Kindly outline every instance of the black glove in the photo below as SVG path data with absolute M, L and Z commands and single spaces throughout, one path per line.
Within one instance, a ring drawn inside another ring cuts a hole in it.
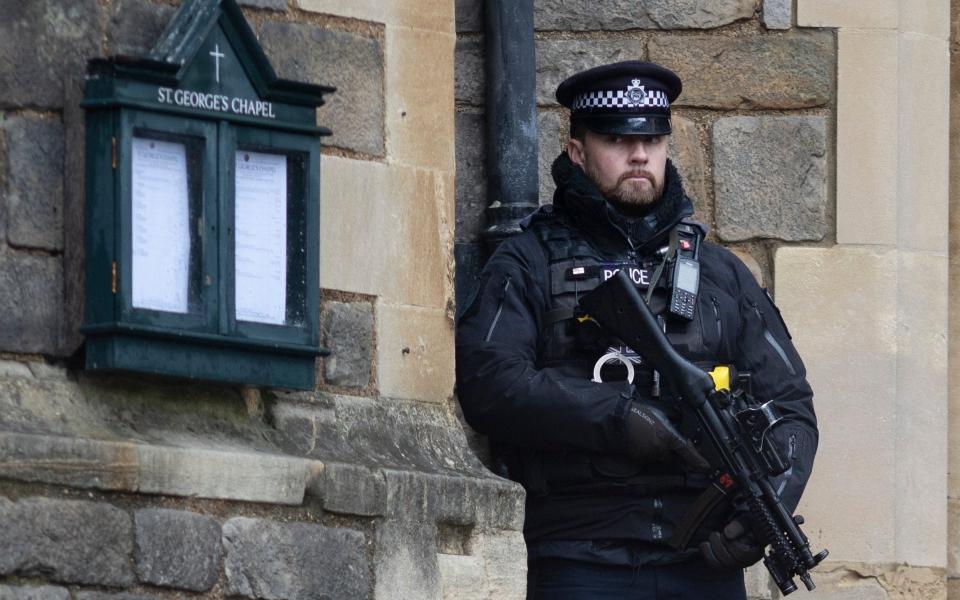
M 716 568 L 741 569 L 751 566 L 762 558 L 764 554 L 764 547 L 759 545 L 741 517 L 734 519 L 725 526 L 722 532 L 715 531 L 709 534 L 707 541 L 700 543 L 700 551 L 707 563 Z
M 709 471 L 710 465 L 695 448 L 693 444 L 678 432 L 663 412 L 653 406 L 631 401 L 627 419 L 628 454 L 636 461 L 646 463 L 666 461 L 675 455 L 680 457 L 693 471 Z

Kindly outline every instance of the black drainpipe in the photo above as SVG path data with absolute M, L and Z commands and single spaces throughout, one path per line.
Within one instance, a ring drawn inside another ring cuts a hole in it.
M 490 203 L 486 210 L 487 226 L 482 236 L 491 253 L 502 240 L 520 231 L 519 222 L 538 207 L 538 145 L 535 90 L 536 72 L 534 41 L 533 0 L 485 0 L 486 101 L 488 198 Z

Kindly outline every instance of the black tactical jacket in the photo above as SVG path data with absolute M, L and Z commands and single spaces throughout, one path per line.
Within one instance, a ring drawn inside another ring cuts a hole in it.
M 627 459 L 626 413 L 629 401 L 657 401 L 693 435 L 690 420 L 670 397 L 650 399 L 649 373 L 641 369 L 631 386 L 625 381 L 592 383 L 592 365 L 601 352 L 570 348 L 570 322 L 557 321 L 558 306 L 573 303 L 558 279 L 570 258 L 587 265 L 650 265 L 676 223 L 692 214 L 692 205 L 683 192 L 677 172 L 668 161 L 665 196 L 649 214 L 638 220 L 623 219 L 605 200 L 581 170 L 563 154 L 555 161 L 553 172 L 558 187 L 552 207 L 545 207 L 528 220 L 524 232 L 503 242 L 482 271 L 476 295 L 462 315 L 457 330 L 457 390 L 464 414 L 471 427 L 488 436 L 507 476 L 523 484 L 528 493 L 525 532 L 532 556 L 549 555 L 617 563 L 667 562 L 684 558 L 665 545 L 675 526 L 708 482 L 684 471 L 679 464 L 638 465 Z M 688 324 L 671 325 L 670 341 L 689 359 L 702 365 L 733 364 L 738 370 L 752 373 L 754 396 L 774 400 L 789 421 L 776 427 L 776 436 L 793 463 L 781 491 L 788 508 L 794 508 L 809 476 L 817 443 L 816 421 L 805 370 L 778 311 L 744 265 L 726 249 L 704 241 L 700 251 L 701 279 L 695 320 Z M 663 308 L 667 291 L 658 289 L 651 306 L 655 313 Z M 719 515 L 708 527 L 720 526 L 730 515 Z M 557 347 L 570 356 L 557 361 Z

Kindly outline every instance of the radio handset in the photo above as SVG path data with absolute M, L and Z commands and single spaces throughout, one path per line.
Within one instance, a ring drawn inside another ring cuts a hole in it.
M 671 232 L 669 248 L 674 257 L 674 266 L 671 284 L 671 297 L 669 307 L 669 312 L 684 320 L 692 320 L 697 302 L 700 275 L 699 256 L 699 249 L 701 233 L 698 227 L 681 223 Z

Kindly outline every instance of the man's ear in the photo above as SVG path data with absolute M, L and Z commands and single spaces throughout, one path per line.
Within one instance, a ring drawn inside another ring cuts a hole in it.
M 575 138 L 570 138 L 567 145 L 566 150 L 571 161 L 582 168 L 584 164 L 584 149 L 583 142 Z

